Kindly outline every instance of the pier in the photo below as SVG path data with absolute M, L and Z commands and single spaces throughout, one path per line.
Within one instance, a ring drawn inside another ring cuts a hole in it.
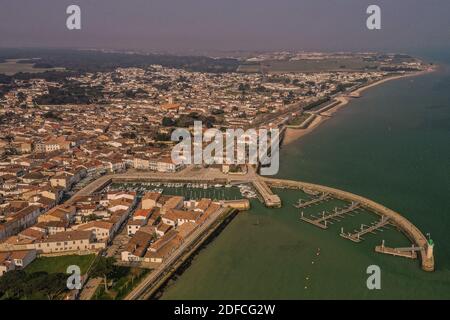
M 370 226 L 366 226 L 364 229 L 365 225 L 361 225 L 361 229 L 359 231 L 355 230 L 354 233 L 344 233 L 342 228 L 341 231 L 341 237 L 345 238 L 354 242 L 360 242 L 365 239 L 361 237 L 366 234 L 371 233 L 375 234 L 375 231 L 380 229 L 384 227 L 390 223 L 389 218 L 382 216 L 380 221 L 374 223 Z
M 341 209 L 335 208 L 334 212 L 326 214 L 325 212 L 322 213 L 322 217 L 314 219 L 312 219 L 304 217 L 303 211 L 301 214 L 301 220 L 302 220 L 309 223 L 314 225 L 322 229 L 327 229 L 330 222 L 328 221 L 331 220 L 340 221 L 339 218 L 343 218 L 344 215 L 349 215 L 360 207 L 359 203 L 352 203 L 349 207 Z
M 417 252 L 419 252 L 424 249 L 423 248 L 414 246 L 414 244 L 410 247 L 400 248 L 396 248 L 386 247 L 383 240 L 381 245 L 375 247 L 375 252 L 387 254 L 395 256 L 403 257 L 411 259 L 417 259 Z
M 255 179 L 252 183 L 254 187 L 261 196 L 262 197 L 264 202 L 267 207 L 281 207 L 281 200 L 278 195 L 274 194 L 264 181 L 264 180 L 259 179 Z
M 308 201 L 304 201 L 300 199 L 296 205 L 294 205 L 294 207 L 299 208 L 305 208 L 310 206 L 314 204 L 317 204 L 323 201 L 325 201 L 332 198 L 331 197 L 330 194 L 326 193 L 324 193 L 317 197 L 312 199 Z

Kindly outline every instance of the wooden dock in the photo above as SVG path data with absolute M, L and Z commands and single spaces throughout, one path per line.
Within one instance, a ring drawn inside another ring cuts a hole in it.
M 359 208 L 360 208 L 360 204 L 355 202 L 352 202 L 350 206 L 346 208 L 341 209 L 335 208 L 334 212 L 328 213 L 323 212 L 322 217 L 314 219 L 312 219 L 304 217 L 303 212 L 301 213 L 301 217 L 300 219 L 304 221 L 314 225 L 322 229 L 327 229 L 329 224 L 333 224 L 329 220 L 341 221 L 338 219 L 344 217 L 344 215 L 352 215 L 350 214 Z
M 371 233 L 375 234 L 375 230 L 376 231 L 384 227 L 389 224 L 390 224 L 390 220 L 386 217 L 382 216 L 381 220 L 369 226 L 361 225 L 361 229 L 359 231 L 355 229 L 354 233 L 344 233 L 342 229 L 341 230 L 341 237 L 348 239 L 354 242 L 360 242 L 365 239 L 361 237 L 366 234 Z
M 315 204 L 321 203 L 320 202 L 328 200 L 332 198 L 330 194 L 328 193 L 322 193 L 320 196 L 307 201 L 299 200 L 298 199 L 298 203 L 294 205 L 294 207 L 299 208 L 305 208 Z
M 379 253 L 389 254 L 390 255 L 408 258 L 411 259 L 417 259 L 417 251 L 421 251 L 423 249 L 420 247 L 416 247 L 414 246 L 406 248 L 395 248 L 387 247 L 384 245 L 384 241 L 383 240 L 383 244 L 375 247 L 375 251 Z

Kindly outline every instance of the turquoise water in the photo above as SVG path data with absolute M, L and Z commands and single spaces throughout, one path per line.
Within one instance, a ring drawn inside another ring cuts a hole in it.
M 401 234 L 392 230 L 369 236 L 359 245 L 337 236 L 341 227 L 350 230 L 361 223 L 377 219 L 367 214 L 346 219 L 325 231 L 299 221 L 299 213 L 292 205 L 301 196 L 298 191 L 279 191 L 284 204 L 282 209 L 266 209 L 256 201 L 252 201 L 252 210 L 238 215 L 214 241 L 197 255 L 188 269 L 165 289 L 163 299 L 353 299 L 397 298 L 401 299 L 450 298 L 450 68 L 444 64 L 436 73 L 393 81 L 367 91 L 310 134 L 282 149 L 279 177 L 313 182 L 343 189 L 371 198 L 403 214 L 425 233 L 429 232 L 435 243 L 436 272 L 432 273 L 422 272 L 418 261 L 376 254 L 373 247 L 385 239 L 387 245 L 405 246 L 409 243 Z M 373 264 L 379 265 L 382 272 L 382 289 L 375 291 L 366 288 L 366 267 Z M 315 213 L 325 209 L 320 207 L 308 209 Z

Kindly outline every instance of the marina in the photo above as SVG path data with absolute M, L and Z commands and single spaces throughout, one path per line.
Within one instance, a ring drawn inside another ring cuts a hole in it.
M 241 198 L 254 199 L 258 197 L 257 193 L 250 184 L 240 184 L 236 185 L 228 184 L 187 183 L 154 182 L 126 182 L 122 183 L 113 183 L 104 188 L 108 191 L 122 191 L 142 193 L 149 192 L 154 192 L 164 194 L 179 195 L 184 197 L 188 200 L 194 199 L 209 198 L 216 200 L 236 200 Z
M 243 197 L 258 197 L 267 208 L 278 208 L 282 206 L 281 199 L 272 189 L 299 189 L 305 197 L 312 196 L 316 198 L 296 202 L 305 210 L 312 204 L 323 205 L 336 201 L 344 204 L 344 206 L 336 206 L 332 212 L 322 211 L 322 216 L 313 215 L 309 217 L 303 215 L 300 219 L 325 230 L 332 224 L 341 220 L 346 216 L 351 216 L 360 211 L 366 211 L 379 216 L 381 220 L 374 223 L 362 225 L 360 229 L 351 234 L 344 234 L 346 238 L 355 242 L 361 242 L 363 235 L 380 230 L 390 224 L 395 225 L 416 247 L 421 248 L 419 252 L 421 258 L 422 270 L 429 271 L 434 271 L 434 258 L 432 246 L 428 244 L 428 240 L 418 228 L 400 214 L 367 198 L 341 190 L 320 185 L 290 180 L 268 178 L 252 174 L 241 176 L 237 179 L 222 179 L 219 173 L 212 177 L 205 177 L 196 181 L 193 176 L 182 176 L 174 174 L 119 174 L 102 177 L 79 191 L 77 195 L 90 194 L 104 188 L 114 188 L 118 183 L 128 190 L 135 190 L 140 193 L 149 190 L 155 190 L 177 195 L 183 195 L 187 200 L 208 197 L 215 200 L 234 201 Z M 309 205 L 301 206 L 309 202 Z
M 434 264 L 433 245 L 431 240 L 426 238 L 420 230 L 400 214 L 381 205 L 369 199 L 344 191 L 324 186 L 296 181 L 267 178 L 265 180 L 268 185 L 274 187 L 282 186 L 286 188 L 315 190 L 323 193 L 319 197 L 309 201 L 315 203 L 321 203 L 320 199 L 330 195 L 334 198 L 352 202 L 349 206 L 340 210 L 335 208 L 334 212 L 329 213 L 323 212 L 321 217 L 312 216 L 312 220 L 301 213 L 301 220 L 309 223 L 323 229 L 327 229 L 329 224 L 333 224 L 332 220 L 337 221 L 345 215 L 362 208 L 379 216 L 380 220 L 369 225 L 361 225 L 359 230 L 355 230 L 353 233 L 345 234 L 342 229 L 340 235 L 345 238 L 357 243 L 362 241 L 361 236 L 383 230 L 389 224 L 393 225 L 405 235 L 418 249 L 421 259 L 422 269 L 426 271 L 434 271 Z M 395 252 L 388 249 L 384 252 Z M 308 202 L 300 202 L 301 205 Z M 401 256 L 399 253 L 395 256 Z

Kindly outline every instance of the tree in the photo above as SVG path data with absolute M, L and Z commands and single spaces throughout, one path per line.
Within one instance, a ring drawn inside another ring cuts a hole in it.
M 205 119 L 207 129 L 208 128 L 214 127 L 213 126 L 216 122 L 216 118 L 213 116 L 207 116 Z
M 22 270 L 14 270 L 8 272 L 0 278 L 0 297 L 3 297 L 7 299 L 20 299 L 30 297 L 38 297 L 45 298 L 52 300 L 66 290 L 66 283 L 67 275 L 60 273 L 49 274 L 46 272 L 37 272 L 28 274 Z
M 224 112 L 224 110 L 222 109 L 215 108 L 211 110 L 211 114 L 216 115 L 223 114 Z
M 155 140 L 160 141 L 170 141 L 171 139 L 171 134 L 162 132 L 157 132 L 155 138 Z
M 290 100 L 294 99 L 295 97 L 295 95 L 293 91 L 289 91 L 287 98 Z
M 113 274 L 115 268 L 114 264 L 116 260 L 112 257 L 99 257 L 92 269 L 91 274 L 94 277 L 100 277 L 104 278 L 105 291 L 108 291 L 107 286 L 107 277 Z
M 96 262 L 92 268 L 91 274 L 93 277 L 106 276 L 113 272 L 115 260 L 113 257 L 106 257 L 108 258 L 103 257 L 99 257 Z
M 25 93 L 21 92 L 20 91 L 17 95 L 17 97 L 19 104 L 21 104 L 25 101 L 27 97 Z
M 12 134 L 8 133 L 4 138 L 8 143 L 9 144 L 11 144 L 12 141 L 14 141 L 14 136 Z
M 241 91 L 242 95 L 244 95 L 246 91 L 248 91 L 250 89 L 250 85 L 248 84 L 240 83 L 238 87 L 238 90 Z
M 176 122 L 171 118 L 169 117 L 164 117 L 162 121 L 162 125 L 167 127 L 174 126 Z
M 1 277 L 0 278 L 0 296 L 5 296 L 9 299 L 18 299 L 23 293 L 23 289 L 25 285 L 26 281 L 26 273 L 21 270 L 14 270 L 8 272 Z
M 122 133 L 121 134 L 122 138 L 132 139 L 136 139 L 137 136 L 136 132 L 124 132 Z
M 189 113 L 189 117 L 193 118 L 194 119 L 199 119 L 200 117 L 199 113 L 194 111 L 194 112 Z

